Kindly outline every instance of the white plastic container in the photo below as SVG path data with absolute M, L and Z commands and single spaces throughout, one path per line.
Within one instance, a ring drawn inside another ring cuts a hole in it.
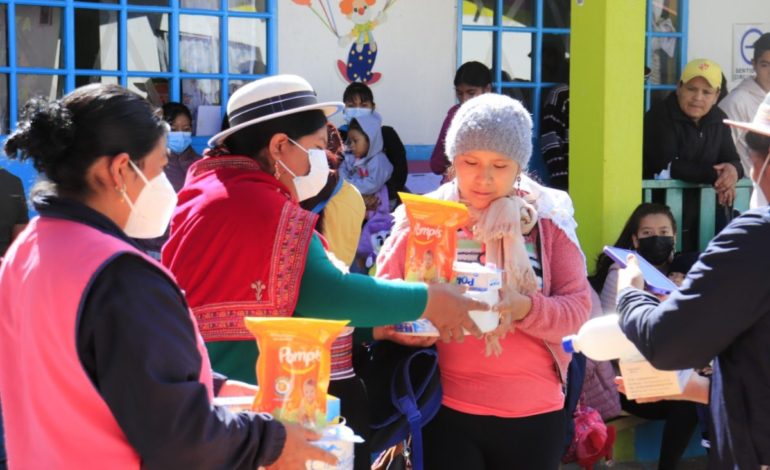
M 589 358 L 599 361 L 640 357 L 640 353 L 633 343 L 629 341 L 619 326 L 619 314 L 609 314 L 594 318 L 584 323 L 577 334 L 563 338 L 562 343 L 564 350 L 569 353 L 576 352 L 582 353 Z
M 317 441 L 313 441 L 312 444 L 322 449 L 335 455 L 338 460 L 338 465 L 332 466 L 320 461 L 310 461 L 306 462 L 306 470 L 353 470 L 354 466 L 354 444 L 363 442 L 363 439 L 355 434 L 353 430 L 345 425 L 344 420 L 342 423 L 327 426 L 322 433 L 322 438 Z
M 468 291 L 466 295 L 487 304 L 491 307 L 499 302 L 499 291 L 502 286 L 502 271 L 490 264 L 482 265 L 477 263 L 455 262 L 453 266 L 457 284 L 468 286 Z M 468 313 L 483 333 L 493 331 L 499 324 L 499 313 L 488 309 L 487 311 L 472 311 Z
M 478 263 L 458 262 L 453 263 L 453 270 L 456 276 L 456 284 L 468 286 L 470 290 L 474 291 L 495 290 L 499 290 L 502 286 L 502 271 L 492 264 L 483 265 Z
M 399 323 L 394 325 L 395 331 L 404 334 L 415 336 L 425 336 L 436 337 L 440 336 L 438 331 L 434 325 L 427 319 L 418 319 L 418 320 Z
M 486 311 L 470 311 L 469 314 L 479 328 L 484 333 L 489 332 L 495 329 L 499 324 L 499 314 L 495 311 L 490 310 Z M 492 307 L 499 302 L 499 287 L 498 289 L 480 290 L 468 290 L 465 295 L 477 300 L 484 302 Z M 467 330 L 465 333 L 468 334 Z
M 594 360 L 601 361 L 619 359 L 619 366 L 621 374 L 624 380 L 627 398 L 632 399 L 668 396 L 682 393 L 693 370 L 671 371 L 663 371 L 655 369 L 641 354 L 634 344 L 630 342 L 620 328 L 619 323 L 619 315 L 611 314 L 591 319 L 580 328 L 577 335 L 568 336 L 563 339 L 563 347 L 566 352 L 580 352 Z
M 453 268 L 455 272 L 457 284 L 468 286 L 468 290 L 465 295 L 493 306 L 499 302 L 499 291 L 502 285 L 502 272 L 493 265 L 482 265 L 477 263 L 455 262 Z M 439 336 L 439 332 L 429 320 L 420 319 L 415 321 L 405 322 L 395 325 L 395 330 L 401 333 L 419 336 Z M 486 311 L 472 311 L 468 313 L 483 333 L 489 332 L 497 328 L 499 321 L 499 314 L 491 310 Z M 464 334 L 469 334 L 466 330 Z

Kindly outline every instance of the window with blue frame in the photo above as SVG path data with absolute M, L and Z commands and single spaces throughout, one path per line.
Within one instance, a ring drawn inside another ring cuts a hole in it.
M 458 0 L 459 15 L 457 57 L 457 65 L 474 60 L 484 63 L 493 71 L 495 91 L 508 94 L 522 101 L 532 114 L 534 125 L 535 153 L 530 168 L 546 180 L 548 176 L 540 156 L 540 140 L 543 106 L 549 99 L 549 94 L 560 84 L 569 84 L 570 17 L 572 0 Z M 645 109 L 675 88 L 681 71 L 686 61 L 688 0 L 647 0 L 646 59 L 650 72 L 645 82 Z
M 646 64 L 650 72 L 645 81 L 645 109 L 649 109 L 651 104 L 661 100 L 676 88 L 682 70 L 687 61 L 688 0 L 648 0 L 647 9 L 646 34 Z
M 484 63 L 493 71 L 494 90 L 521 100 L 533 116 L 535 143 L 535 151 L 530 168 L 544 179 L 548 177 L 540 158 L 539 134 L 544 100 L 554 86 L 569 83 L 570 0 L 460 0 L 459 4 L 458 65 L 473 60 Z
M 223 111 L 220 106 L 236 88 L 246 82 L 276 70 L 276 0 L 104 0 L 95 2 L 68 0 L 0 0 L 0 62 L 0 135 L 7 135 L 16 125 L 19 110 L 30 97 L 39 95 L 55 99 L 79 86 L 91 83 L 113 83 L 123 85 L 159 105 L 168 101 L 184 102 L 189 108 L 204 134 L 211 134 L 218 129 Z

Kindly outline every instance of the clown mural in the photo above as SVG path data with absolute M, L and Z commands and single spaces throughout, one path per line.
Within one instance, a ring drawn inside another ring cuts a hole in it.
M 337 69 L 345 82 L 349 83 L 357 81 L 371 85 L 380 80 L 383 74 L 373 71 L 378 51 L 378 47 L 373 34 L 374 29 L 385 21 L 387 16 L 387 11 L 397 0 L 343 0 L 338 3 L 340 13 L 352 23 L 352 28 L 346 33 L 339 33 L 344 27 L 339 27 L 329 0 L 291 0 L 296 4 L 308 7 L 311 11 L 338 40 L 341 47 L 350 45 L 346 60 L 337 60 Z

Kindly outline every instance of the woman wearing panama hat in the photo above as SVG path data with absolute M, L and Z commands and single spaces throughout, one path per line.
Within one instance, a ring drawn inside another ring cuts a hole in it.
M 254 383 L 255 378 L 256 343 L 242 322 L 245 316 L 296 316 L 351 320 L 350 326 L 369 327 L 427 318 L 438 327 L 444 340 L 463 338 L 462 327 L 480 334 L 467 312 L 479 308 L 479 304 L 463 296 L 460 286 L 413 284 L 381 280 L 343 272 L 332 262 L 325 249 L 325 240 L 314 231 L 317 215 L 302 209 L 298 203 L 316 195 L 327 184 L 328 166 L 325 150 L 327 142 L 326 118 L 344 108 L 343 102 L 319 102 L 311 86 L 299 76 L 279 75 L 251 82 L 234 93 L 227 104 L 229 128 L 210 138 L 208 156 L 190 167 L 172 222 L 170 237 L 162 252 L 162 263 L 169 267 L 185 291 L 207 346 L 214 369 L 232 378 Z M 352 358 L 335 361 L 352 374 Z
M 623 331 L 655 368 L 663 369 L 683 369 L 700 367 L 714 360 L 710 391 L 707 382 L 697 376 L 686 389 L 686 396 L 666 397 L 710 402 L 711 416 L 709 469 L 766 469 L 770 461 L 770 396 L 767 392 L 770 381 L 770 341 L 770 249 L 770 211 L 767 200 L 770 193 L 770 173 L 767 168 L 770 157 L 770 94 L 768 94 L 751 123 L 725 120 L 726 124 L 746 130 L 746 142 L 751 160 L 751 176 L 754 186 L 751 209 L 732 221 L 709 245 L 688 274 L 680 289 L 663 302 L 642 291 L 643 279 L 635 260 L 630 257 L 627 269 L 620 270 L 618 307 Z

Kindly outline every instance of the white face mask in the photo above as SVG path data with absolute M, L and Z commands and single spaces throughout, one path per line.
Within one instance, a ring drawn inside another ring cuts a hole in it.
M 768 206 L 768 201 L 766 196 L 761 188 L 759 183 L 763 177 L 767 167 L 770 160 L 770 153 L 765 159 L 758 176 L 757 177 L 757 181 L 752 180 L 753 186 L 753 191 L 750 200 L 750 208 L 752 209 L 760 207 Z
M 129 159 L 130 164 L 138 174 L 145 184 L 135 202 L 131 201 L 127 194 L 123 190 L 123 196 L 131 210 L 124 232 L 132 238 L 146 239 L 160 237 L 165 233 L 177 202 L 177 194 L 163 171 L 152 180 L 148 180 L 141 170 Z
M 315 196 L 322 190 L 327 183 L 329 171 L 327 156 L 325 150 L 319 149 L 313 149 L 307 150 L 295 141 L 291 139 L 288 139 L 295 145 L 306 152 L 308 154 L 310 169 L 307 175 L 303 176 L 298 176 L 285 165 L 282 161 L 278 161 L 283 167 L 293 178 L 293 182 L 298 199 L 300 202 Z

